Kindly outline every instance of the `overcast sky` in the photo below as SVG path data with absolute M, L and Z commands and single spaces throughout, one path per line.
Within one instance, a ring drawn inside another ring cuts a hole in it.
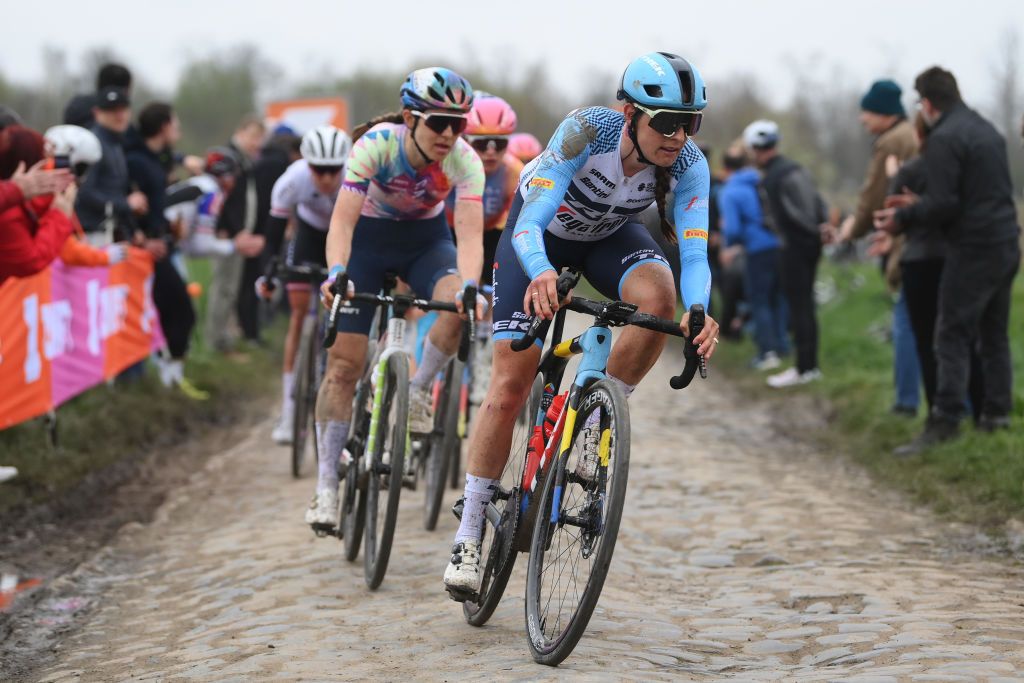
M 533 0 L 497 3 L 480 0 L 357 2 L 348 0 L 52 0 L 48 2 L 5 2 L 0 50 L 0 74 L 18 83 L 43 79 L 41 53 L 44 45 L 65 49 L 72 69 L 86 49 L 109 45 L 149 82 L 169 91 L 174 85 L 181 65 L 188 57 L 244 43 L 254 44 L 296 82 L 319 72 L 325 65 L 338 74 L 366 65 L 411 70 L 422 55 L 443 55 L 453 69 L 475 60 L 493 72 L 520 74 L 526 64 L 543 63 L 552 81 L 572 97 L 585 92 L 595 73 L 619 73 L 630 59 L 648 50 L 676 51 L 701 69 L 712 100 L 716 80 L 747 72 L 763 82 L 778 104 L 789 100 L 798 70 L 824 77 L 838 67 L 859 87 L 880 76 L 893 76 L 909 91 L 916 72 L 937 62 L 955 72 L 968 103 L 983 106 L 993 99 L 991 72 L 999 56 L 999 46 L 1011 26 L 1024 31 L 1024 0 L 856 0 L 849 2 L 798 0 L 611 1 Z

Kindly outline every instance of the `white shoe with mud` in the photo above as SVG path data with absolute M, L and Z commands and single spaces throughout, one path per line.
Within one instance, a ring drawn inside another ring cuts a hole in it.
M 477 599 L 481 581 L 479 562 L 480 550 L 480 541 L 466 540 L 455 544 L 452 549 L 452 555 L 444 575 L 444 581 L 445 587 L 451 599 L 460 602 Z
M 427 389 L 418 389 L 410 386 L 409 395 L 409 431 L 414 433 L 427 434 L 433 432 L 433 404 L 431 392 Z
M 285 406 L 283 410 L 279 421 L 272 431 L 272 438 L 275 443 L 279 445 L 287 445 L 292 443 L 294 414 L 293 410 Z
M 305 520 L 320 537 L 334 532 L 338 513 L 338 497 L 336 491 L 329 489 L 320 489 L 315 494 L 305 514 Z

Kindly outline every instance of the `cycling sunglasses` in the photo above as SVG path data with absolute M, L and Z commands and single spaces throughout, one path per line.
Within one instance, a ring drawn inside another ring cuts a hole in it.
M 491 151 L 495 151 L 500 153 L 505 151 L 508 147 L 509 141 L 507 137 L 495 136 L 478 136 L 468 137 L 467 135 L 467 139 L 475 150 L 479 152 Z
M 313 173 L 318 176 L 327 175 L 332 175 L 340 173 L 343 167 L 339 165 L 316 165 L 310 164 L 309 167 L 312 172 Z
M 466 129 L 468 122 L 465 116 L 435 113 L 412 110 L 411 114 L 416 117 L 423 119 L 425 124 L 429 129 L 438 134 L 442 134 L 450 127 L 454 135 L 459 135 Z
M 635 103 L 636 108 L 650 117 L 648 125 L 656 131 L 666 137 L 672 137 L 681 128 L 689 136 L 695 135 L 699 131 L 703 115 L 700 111 L 683 111 L 672 109 L 651 109 Z

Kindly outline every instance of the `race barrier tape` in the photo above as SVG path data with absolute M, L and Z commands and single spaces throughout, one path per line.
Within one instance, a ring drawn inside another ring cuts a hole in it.
M 130 249 L 127 260 L 111 267 L 70 267 L 58 260 L 42 271 L 28 278 L 9 278 L 0 285 L 0 430 L 44 414 L 84 391 L 111 378 L 164 346 L 164 339 L 152 298 L 153 267 L 150 255 L 140 250 Z

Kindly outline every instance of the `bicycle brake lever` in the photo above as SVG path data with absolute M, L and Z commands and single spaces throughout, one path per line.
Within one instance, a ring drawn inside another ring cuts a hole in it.
M 331 286 L 331 290 L 334 294 L 334 297 L 328 319 L 323 345 L 323 349 L 330 349 L 336 341 L 337 333 L 337 328 L 336 324 L 339 311 L 344 304 L 344 296 L 348 287 L 348 277 L 346 273 L 340 272 L 336 277 Z
M 684 339 L 684 356 L 686 360 L 683 371 L 677 376 L 671 377 L 669 382 L 672 389 L 679 390 L 689 386 L 695 374 L 699 371 L 702 379 L 707 379 L 707 370 L 706 361 L 703 356 L 697 352 L 697 346 L 691 341 L 703 331 L 705 323 L 705 314 L 702 304 L 695 304 L 690 308 L 689 325 L 689 336 Z

